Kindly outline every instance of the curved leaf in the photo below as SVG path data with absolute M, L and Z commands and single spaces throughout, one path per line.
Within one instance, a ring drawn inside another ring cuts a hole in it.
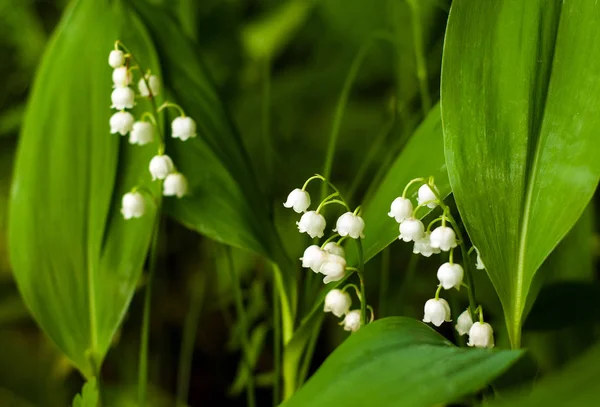
M 371 199 L 364 205 L 363 217 L 365 221 L 365 237 L 363 241 L 365 261 L 369 260 L 397 239 L 399 234 L 398 224 L 387 215 L 390 209 L 391 202 L 402 193 L 407 183 L 414 178 L 434 176 L 436 184 L 442 196 L 447 196 L 450 192 L 448 177 L 445 167 L 441 118 L 439 106 L 435 106 L 417 129 L 390 168 L 384 179 L 372 195 Z M 415 188 L 412 195 L 417 196 Z
M 148 201 L 148 213 L 144 218 L 125 222 L 119 212 L 121 196 L 136 185 L 152 189 L 147 164 L 156 146 L 132 147 L 118 136 L 109 133 L 111 74 L 106 58 L 116 39 L 122 39 L 147 66 L 159 72 L 153 48 L 137 18 L 119 2 L 99 2 L 92 0 L 80 0 L 66 13 L 43 60 L 29 101 L 19 145 L 10 206 L 9 242 L 12 266 L 22 296 L 41 327 L 87 377 L 94 375 L 99 368 L 132 296 L 144 262 L 155 217 L 155 211 Z M 133 114 L 149 109 L 149 103 L 140 101 Z
M 457 348 L 429 327 L 413 319 L 402 317 L 392 317 L 379 320 L 363 328 L 349 338 L 333 352 L 309 381 L 290 399 L 282 405 L 288 407 L 309 405 L 314 407 L 335 405 L 358 406 L 430 406 L 453 401 L 480 389 L 505 370 L 521 356 L 520 351 L 494 351 L 477 349 Z
M 198 124 L 198 137 L 182 143 L 177 140 L 168 140 L 167 148 L 180 169 L 188 178 L 192 191 L 186 199 L 165 201 L 165 208 L 169 214 L 185 225 L 224 243 L 265 255 L 285 265 L 290 263 L 285 257 L 273 225 L 269 218 L 269 206 L 258 184 L 250 162 L 239 134 L 232 124 L 207 71 L 203 65 L 194 46 L 181 32 L 175 21 L 168 17 L 163 9 L 138 0 L 136 4 L 140 14 L 152 32 L 164 71 L 164 80 L 173 97 Z
M 442 107 L 447 165 L 456 202 L 472 241 L 478 248 L 502 303 L 512 346 L 519 346 L 523 312 L 533 276 L 544 260 L 577 220 L 595 190 L 600 173 L 599 149 L 600 103 L 595 96 L 600 90 L 600 80 L 596 67 L 600 61 L 600 32 L 597 28 L 600 4 L 593 2 L 531 0 L 474 1 L 458 0 L 453 3 L 447 29 L 442 75 Z

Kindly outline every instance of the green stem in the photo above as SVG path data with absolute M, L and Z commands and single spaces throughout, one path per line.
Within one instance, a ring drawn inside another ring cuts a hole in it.
M 281 370 L 282 348 L 281 326 L 280 324 L 281 318 L 280 301 L 276 284 L 273 281 L 272 288 L 273 323 L 274 360 L 274 370 L 273 401 L 273 407 L 278 406 L 281 400 Z
M 367 303 L 364 280 L 364 257 L 362 243 L 361 239 L 356 239 L 358 254 L 359 265 L 358 266 L 359 271 L 357 273 L 359 277 L 360 284 L 361 298 L 361 326 L 365 326 L 367 319 L 366 317 Z
M 236 309 L 241 327 L 241 339 L 243 359 L 246 365 L 248 372 L 248 381 L 246 387 L 247 403 L 248 407 L 252 407 L 256 406 L 253 369 L 251 357 L 250 342 L 248 336 L 248 332 L 249 328 L 244 305 L 241 284 L 238 274 L 235 270 L 231 253 L 231 249 L 227 246 L 225 246 L 226 255 L 234 296 Z
M 322 315 L 317 322 L 316 322 L 310 337 L 306 351 L 304 353 L 302 363 L 301 363 L 297 386 L 300 388 L 305 381 L 311 364 L 312 359 L 316 346 L 317 340 L 319 336 L 321 326 L 323 321 Z
M 384 125 L 375 138 L 359 168 L 355 175 L 347 194 L 349 200 L 353 200 L 352 199 L 360 186 L 367 171 L 374 161 L 376 156 L 384 145 L 388 135 L 394 126 L 395 120 L 395 115 L 393 115 Z
M 474 315 L 477 308 L 474 280 L 473 279 L 471 269 L 471 263 L 466 246 L 466 242 L 463 236 L 458 224 L 453 217 L 449 208 L 444 202 L 434 185 L 428 185 L 438 200 L 443 211 L 442 220 L 442 224 L 445 224 L 446 217 L 452 226 L 458 239 L 463 261 L 463 267 L 467 283 L 467 291 L 470 311 L 472 316 Z
M 419 9 L 419 0 L 409 0 L 408 3 L 411 9 L 412 23 L 415 55 L 417 70 L 417 76 L 419 84 L 423 115 L 426 116 L 432 105 L 430 93 L 429 94 L 428 78 L 425 54 L 423 42 L 423 30 L 421 24 Z
M 381 318 L 388 314 L 386 314 L 386 306 L 388 287 L 389 283 L 390 261 L 390 251 L 388 246 L 382 251 L 381 266 L 380 280 L 379 299 L 379 303 L 378 312 Z
M 183 331 L 177 378 L 177 384 L 176 403 L 177 407 L 187 407 L 187 402 L 189 389 L 190 375 L 192 363 L 194 347 L 203 301 L 206 284 L 204 274 L 197 280 L 192 292 L 190 307 L 186 315 Z
M 150 252 L 149 270 L 145 292 L 143 311 L 143 316 L 140 343 L 140 347 L 138 369 L 138 406 L 144 407 L 146 402 L 148 379 L 148 359 L 149 337 L 151 308 L 152 286 L 157 267 L 159 236 L 160 238 L 161 210 L 162 202 L 159 200 L 154 228 Z M 159 186 L 162 188 L 162 181 Z
M 328 180 L 331 176 L 334 155 L 344 113 L 346 109 L 351 89 L 356 79 L 359 69 L 372 45 L 378 40 L 384 39 L 390 41 L 389 34 L 385 33 L 376 33 L 364 43 L 359 50 L 351 64 L 351 66 L 345 79 L 339 99 L 336 108 L 325 159 L 323 174 L 324 178 Z M 326 192 L 326 186 L 322 184 L 321 193 L 321 198 L 325 196 Z
M 270 119 L 271 75 L 271 64 L 269 59 L 265 58 L 262 62 L 261 60 L 263 78 L 262 79 L 262 104 L 261 108 L 262 120 L 262 131 L 263 149 L 265 153 L 264 162 L 266 179 L 272 179 L 273 171 L 273 149 L 270 131 L 271 126 Z

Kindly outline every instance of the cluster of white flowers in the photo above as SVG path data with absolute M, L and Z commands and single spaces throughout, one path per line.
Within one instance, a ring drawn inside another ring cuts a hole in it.
M 444 263 L 438 268 L 437 275 L 439 282 L 435 297 L 427 301 L 424 307 L 424 316 L 423 321 L 439 326 L 444 322 L 451 322 L 451 310 L 447 301 L 439 297 L 440 289 L 449 290 L 455 287 L 458 291 L 463 284 L 464 270 L 461 265 L 453 261 L 453 250 L 459 245 L 454 228 L 447 226 L 448 214 L 448 209 L 442 202 L 437 188 L 431 179 L 427 181 L 417 179 L 410 182 L 406 187 L 402 196 L 395 199 L 392 203 L 388 215 L 396 220 L 399 224 L 399 239 L 405 242 L 414 242 L 413 253 L 422 255 L 426 257 L 443 252 L 449 252 L 449 261 Z M 470 311 L 468 309 L 459 316 L 456 327 L 460 335 L 469 334 L 468 346 L 489 347 L 494 347 L 493 331 L 490 325 L 483 322 L 482 311 L 478 308 L 480 315 L 480 322 L 473 323 Z M 439 206 L 443 207 L 443 214 L 430 223 L 427 229 L 417 216 L 417 211 L 421 208 L 425 207 L 433 209 Z M 413 208 L 413 202 L 405 196 L 410 186 L 417 182 L 422 182 L 417 194 L 417 206 Z M 476 267 L 480 270 L 484 267 L 476 247 L 477 261 Z M 432 225 L 441 220 L 441 225 L 430 231 Z
M 326 284 L 339 281 L 345 277 L 348 270 L 345 251 L 341 244 L 346 238 L 359 239 L 364 238 L 363 230 L 366 224 L 360 215 L 360 206 L 353 213 L 337 192 L 324 199 L 314 211 L 307 211 L 311 204 L 311 198 L 306 188 L 311 180 L 316 179 L 325 180 L 317 175 L 308 179 L 302 188 L 297 188 L 290 192 L 283 206 L 292 209 L 297 213 L 302 213 L 300 220 L 296 222 L 299 232 L 306 233 L 312 238 L 320 238 L 324 236 L 327 223 L 325 218 L 320 212 L 324 206 L 335 203 L 342 205 L 348 210 L 339 217 L 333 230 L 334 234 L 321 245 L 313 244 L 306 248 L 301 259 L 302 267 L 311 269 L 314 273 L 320 273 L 324 275 L 323 282 Z M 355 332 L 361 327 L 361 310 L 350 310 L 351 302 L 351 296 L 344 290 L 332 289 L 326 296 L 325 301 L 324 312 L 331 312 L 338 317 L 344 316 L 343 324 L 345 330 Z M 338 242 L 333 240 L 339 237 Z
M 111 107 L 117 110 L 109 120 L 111 134 L 129 135 L 129 143 L 141 146 L 155 142 L 158 131 L 156 113 L 164 107 L 176 107 L 182 114 L 171 122 L 172 137 L 184 141 L 190 138 L 196 137 L 196 124 L 194 120 L 186 116 L 180 107 L 168 102 L 152 113 L 144 112 L 138 122 L 127 109 L 132 109 L 135 105 L 136 94 L 130 86 L 133 81 L 132 67 L 128 66 L 133 59 L 131 54 L 123 52 L 118 45 L 109 53 L 109 65 L 114 69 L 112 76 L 114 90 L 111 95 L 112 103 Z M 163 180 L 162 191 L 163 196 L 175 196 L 180 198 L 187 194 L 188 188 L 188 182 L 184 175 L 178 172 L 171 158 L 164 153 L 164 140 L 160 136 L 158 140 L 159 145 L 158 154 L 152 158 L 149 164 L 149 171 L 153 180 Z M 126 193 L 122 199 L 121 213 L 125 219 L 138 218 L 144 216 L 146 205 L 144 195 L 135 187 L 131 192 Z M 153 99 L 160 94 L 161 85 L 158 77 L 148 72 L 140 78 L 137 85 L 139 97 Z M 142 69 L 138 65 L 134 69 Z

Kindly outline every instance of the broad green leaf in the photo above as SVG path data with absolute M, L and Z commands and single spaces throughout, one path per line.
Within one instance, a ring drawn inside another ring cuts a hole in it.
M 527 389 L 490 403 L 486 403 L 485 406 L 496 407 L 519 407 L 542 406 L 548 407 L 559 406 L 597 406 L 600 395 L 597 382 L 600 375 L 600 344 L 597 344 L 585 354 L 570 364 L 562 371 L 549 376 L 536 383 L 531 391 Z
M 81 394 L 77 394 L 73 400 L 72 407 L 98 407 L 99 395 L 95 377 L 91 379 L 91 380 L 85 383 L 82 389 Z
M 458 208 L 471 238 L 480 251 L 488 272 L 503 305 L 508 332 L 514 347 L 519 347 L 523 311 L 534 275 L 544 260 L 579 218 L 597 186 L 600 170 L 597 154 L 600 149 L 600 117 L 597 113 L 600 105 L 595 95 L 600 91 L 600 80 L 596 68 L 600 59 L 600 32 L 597 28 L 600 5 L 594 2 L 531 0 L 474 1 L 458 0 L 453 3 L 447 29 L 442 72 L 442 111 L 448 172 Z
M 402 317 L 392 317 L 379 320 L 363 328 L 351 336 L 333 352 L 309 381 L 290 399 L 282 405 L 288 407 L 309 405 L 314 407 L 335 405 L 358 406 L 431 406 L 456 401 L 461 397 L 476 392 L 505 370 L 521 356 L 520 351 L 496 351 L 456 347 L 428 326 L 413 319 Z
M 11 260 L 16 281 L 25 302 L 42 328 L 88 379 L 97 372 L 130 301 L 143 266 L 155 217 L 155 209 L 148 198 L 147 213 L 142 219 L 124 221 L 120 213 L 120 201 L 123 194 L 136 185 L 152 190 L 147 165 L 157 146 L 132 147 L 120 136 L 109 133 L 109 125 L 112 84 L 107 56 L 116 39 L 121 39 L 148 68 L 160 73 L 152 45 L 136 16 L 120 1 L 79 0 L 69 9 L 54 36 L 40 66 L 25 115 L 17 157 L 10 207 L 9 234 Z M 133 112 L 136 117 L 149 108 L 149 102 L 140 100 Z
M 232 124 L 211 80 L 198 55 L 196 47 L 182 34 L 177 25 L 163 10 L 139 0 L 135 2 L 142 17 L 151 30 L 164 70 L 164 80 L 174 99 L 198 124 L 198 137 L 182 143 L 177 140 L 168 140 L 167 149 L 180 169 L 188 178 L 192 190 L 187 198 L 165 202 L 167 212 L 183 224 L 221 242 L 265 255 L 285 264 L 289 262 L 284 256 L 273 225 L 268 216 L 269 208 L 257 181 L 239 135 Z
M 399 228 L 395 220 L 387 215 L 393 200 L 401 195 L 408 182 L 415 178 L 433 176 L 442 196 L 447 196 L 450 192 L 448 177 L 445 168 L 441 119 L 439 106 L 435 106 L 417 129 L 401 152 L 372 196 L 364 205 L 363 217 L 365 221 L 365 237 L 363 241 L 365 261 L 369 260 L 397 239 L 399 235 Z M 410 197 L 414 199 L 418 188 L 414 187 L 410 191 Z M 420 213 L 425 214 L 425 209 Z

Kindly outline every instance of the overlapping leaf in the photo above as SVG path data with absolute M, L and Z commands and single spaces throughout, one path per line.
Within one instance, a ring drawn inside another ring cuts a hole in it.
M 600 104 L 595 96 L 600 90 L 600 79 L 596 68 L 600 60 L 600 32 L 597 28 L 600 4 L 590 1 L 522 1 L 518 0 L 484 1 L 457 0 L 453 3 L 447 29 L 442 76 L 442 110 L 448 171 L 458 207 L 470 236 L 479 250 L 503 305 L 512 346 L 519 346 L 523 310 L 534 274 L 547 256 L 578 219 L 597 186 L 600 170 L 599 150 Z
M 128 305 L 143 266 L 155 217 L 155 211 L 149 200 L 145 218 L 125 222 L 119 212 L 121 196 L 136 185 L 152 189 L 146 166 L 156 146 L 131 147 L 117 135 L 109 134 L 111 70 L 107 63 L 107 56 L 117 38 L 123 40 L 146 66 L 159 73 L 153 48 L 140 22 L 121 2 L 99 2 L 92 0 L 82 0 L 74 3 L 63 19 L 42 62 L 29 102 L 20 140 L 10 206 L 10 254 L 15 277 L 24 300 L 43 329 L 87 377 L 96 374 Z M 133 113 L 138 115 L 150 106 L 141 100 Z
M 333 352 L 314 375 L 291 399 L 284 403 L 284 407 L 303 406 L 329 406 L 335 404 L 350 406 L 430 406 L 451 402 L 480 389 L 510 366 L 522 354 L 518 351 L 495 351 L 476 349 L 457 348 L 429 327 L 413 319 L 401 317 L 392 317 L 379 320 L 363 328 L 349 338 Z

